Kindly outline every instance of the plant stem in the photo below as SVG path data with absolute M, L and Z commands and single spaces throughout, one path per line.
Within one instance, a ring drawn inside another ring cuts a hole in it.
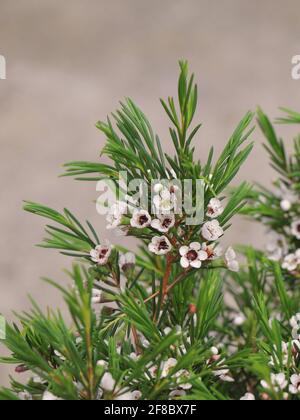
M 172 269 L 172 260 L 173 262 L 172 256 L 168 255 L 167 254 L 167 258 L 166 271 L 163 279 L 162 288 L 162 303 L 163 303 L 167 294 L 168 284 Z
M 180 282 L 185 279 L 186 275 L 190 272 L 188 271 L 184 271 L 184 272 L 180 274 L 174 282 L 167 287 L 166 294 L 167 294 Z M 158 291 L 154 293 L 146 299 L 145 298 L 144 303 L 146 303 L 150 301 L 156 297 L 160 294 L 160 291 Z

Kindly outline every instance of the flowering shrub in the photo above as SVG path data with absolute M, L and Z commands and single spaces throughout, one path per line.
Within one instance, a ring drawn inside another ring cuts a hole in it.
M 278 178 L 274 184 L 275 188 L 274 192 L 262 187 L 257 191 L 252 191 L 251 196 L 252 202 L 250 207 L 244 209 L 244 213 L 250 215 L 265 225 L 267 229 L 269 239 L 266 248 L 267 254 L 270 259 L 274 261 L 279 261 L 287 276 L 294 282 L 299 276 L 300 254 L 300 215 L 298 205 L 299 201 L 300 179 L 299 165 L 300 137 L 296 137 L 294 141 L 294 150 L 292 156 L 289 157 L 283 142 L 277 135 L 273 125 L 263 111 L 259 109 L 258 114 L 258 121 L 267 141 L 265 147 L 269 154 L 271 159 L 271 164 L 278 174 Z M 288 116 L 277 120 L 279 123 L 288 124 L 300 124 L 300 114 L 289 110 L 284 110 Z
M 42 400 L 166 400 L 180 399 L 215 400 L 296 399 L 300 391 L 299 361 L 300 337 L 299 292 L 287 290 L 279 263 L 271 261 L 258 251 L 247 249 L 247 263 L 241 267 L 233 247 L 223 250 L 220 241 L 230 228 L 232 217 L 243 209 L 252 190 L 245 182 L 228 197 L 225 192 L 251 151 L 252 145 L 248 141 L 253 114 L 247 112 L 217 160 L 212 147 L 206 162 L 196 161 L 193 143 L 201 125 L 191 127 L 197 106 L 197 89 L 193 76 L 189 77 L 187 63 L 181 61 L 178 88 L 178 107 L 173 98 L 161 102 L 171 122 L 170 134 L 175 153 L 174 157 L 164 154 L 161 142 L 142 112 L 129 98 L 113 116 L 116 128 L 110 119 L 97 125 L 107 138 L 103 153 L 111 159 L 111 163 L 72 162 L 66 165 L 66 175 L 82 180 L 98 181 L 107 178 L 120 188 L 120 172 L 126 172 L 129 181 L 138 180 L 137 186 L 153 192 L 142 201 L 131 191 L 120 191 L 114 202 L 108 206 L 106 215 L 107 227 L 118 235 L 132 236 L 140 242 L 140 252 L 136 254 L 100 238 L 91 223 L 82 224 L 67 208 L 62 212 L 31 202 L 25 203 L 25 210 L 51 220 L 41 247 L 60 250 L 63 254 L 77 259 L 69 273 L 72 284 L 67 290 L 51 280 L 46 281 L 61 291 L 72 319 L 72 325 L 68 327 L 61 314 L 53 311 L 44 314 L 34 302 L 32 312 L 19 315 L 19 326 L 8 324 L 5 344 L 12 354 L 1 362 L 15 364 L 18 379 L 27 371 L 30 380 L 11 380 L 11 387 L 0 391 L 0 399 Z M 183 186 L 186 180 L 201 181 L 202 201 L 194 189 L 187 191 Z M 203 217 L 199 219 L 199 206 Z

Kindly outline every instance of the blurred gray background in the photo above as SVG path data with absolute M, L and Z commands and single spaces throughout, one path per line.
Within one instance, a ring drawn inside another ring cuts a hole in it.
M 0 53 L 7 58 L 7 81 L 0 80 L 0 151 L 1 155 L 0 260 L 0 311 L 10 320 L 12 310 L 20 311 L 29 307 L 27 295 L 32 295 L 44 307 L 61 305 L 59 294 L 39 279 L 45 275 L 60 281 L 66 281 L 62 269 L 70 266 L 70 261 L 53 251 L 46 251 L 33 246 L 41 240 L 45 222 L 22 212 L 22 200 L 26 199 L 44 203 L 59 209 L 67 206 L 80 217 L 91 219 L 102 236 L 106 235 L 103 222 L 97 215 L 92 201 L 97 197 L 94 183 L 76 183 L 70 179 L 58 179 L 63 162 L 74 160 L 96 160 L 105 141 L 93 124 L 117 107 L 119 99 L 129 95 L 144 109 L 168 149 L 168 122 L 157 98 L 175 94 L 178 73 L 177 62 L 181 57 L 188 59 L 199 83 L 200 99 L 198 119 L 204 123 L 197 140 L 199 158 L 205 159 L 211 143 L 219 151 L 245 112 L 260 105 L 273 117 L 278 116 L 278 105 L 299 109 L 300 82 L 291 79 L 291 57 L 300 53 L 299 0 L 109 0 L 0 0 Z M 258 129 L 255 134 L 256 148 L 240 173 L 239 180 L 257 181 L 269 185 L 274 175 L 268 166 L 268 160 L 261 146 L 262 136 Z M 250 243 L 261 247 L 265 236 L 260 228 L 246 221 L 237 219 L 226 241 L 232 243 Z M 7 384 L 8 368 L 0 366 L 0 384 Z M 284 135 L 289 134 L 286 128 L 278 128 Z

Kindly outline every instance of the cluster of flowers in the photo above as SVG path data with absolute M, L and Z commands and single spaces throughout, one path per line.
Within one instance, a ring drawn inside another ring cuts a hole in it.
M 187 395 L 187 391 L 191 390 L 193 386 L 189 381 L 192 376 L 188 370 L 184 369 L 176 370 L 177 362 L 176 358 L 170 358 L 158 365 L 150 363 L 145 373 L 145 378 L 149 380 L 156 379 L 158 376 L 161 380 L 168 378 L 173 385 L 169 391 L 169 399 L 179 398 Z M 117 382 L 109 371 L 107 362 L 103 360 L 99 360 L 96 365 L 105 372 L 104 373 L 100 382 L 97 394 L 97 399 L 99 400 L 109 395 L 110 399 L 117 400 L 138 400 L 142 398 L 142 393 L 138 390 L 129 391 L 128 389 L 123 389 L 119 387 Z M 230 375 L 230 371 L 224 363 L 225 359 L 221 355 L 218 348 L 212 347 L 210 351 L 212 356 L 205 362 L 212 370 L 213 376 L 219 380 L 225 382 L 234 382 L 234 378 Z M 43 395 L 43 400 L 59 400 L 54 394 L 46 390 Z M 31 395 L 27 393 L 19 393 L 20 399 L 25 400 L 32 399 Z M 134 352 L 129 355 L 132 360 L 137 361 L 141 355 Z M 32 380 L 36 383 L 43 383 L 42 379 L 36 376 Z M 147 348 L 148 343 L 140 337 Z M 79 391 L 81 386 L 75 384 Z M 163 333 L 169 333 L 168 328 Z M 180 350 L 185 351 L 182 345 Z M 122 350 L 119 347 L 118 351 Z
M 279 233 L 275 232 L 270 232 L 267 248 L 268 257 L 272 260 L 282 262 L 282 268 L 290 272 L 298 272 L 298 268 L 300 264 L 300 248 L 298 248 L 297 244 L 300 239 L 300 219 L 297 211 L 298 207 L 299 197 L 292 188 L 285 185 L 286 184 L 281 184 L 279 190 L 278 196 L 280 203 L 280 207 L 284 214 L 283 215 L 284 222 L 283 231 Z
M 176 228 L 180 234 L 180 220 L 177 224 L 176 216 L 172 211 L 176 206 L 176 189 L 173 185 L 169 190 L 158 183 L 154 188 L 155 194 L 153 201 L 155 212 L 155 218 L 152 218 L 148 211 L 143 209 L 135 209 L 132 214 L 130 222 L 126 224 L 125 214 L 127 215 L 130 207 L 124 202 L 117 202 L 111 208 L 107 217 L 108 224 L 107 229 L 121 229 L 126 233 L 130 228 L 141 229 L 147 228 L 165 234 L 161 236 L 155 235 L 151 240 L 148 246 L 150 252 L 160 256 L 168 254 L 173 251 L 174 245 L 169 234 L 171 229 Z M 222 248 L 215 243 L 223 236 L 224 232 L 217 218 L 223 213 L 224 209 L 220 200 L 213 198 L 209 203 L 206 214 L 209 220 L 204 223 L 201 229 L 201 236 L 205 242 L 192 242 L 187 245 L 179 246 L 180 264 L 185 269 L 191 268 L 200 269 L 204 261 L 211 261 L 222 256 L 223 252 Z M 106 242 L 106 244 L 97 246 L 90 254 L 92 261 L 100 265 L 106 265 L 112 252 L 112 246 Z M 225 254 L 224 259 L 229 270 L 237 272 L 239 267 L 235 251 L 230 247 Z
M 276 393 L 283 392 L 284 399 L 288 399 L 290 394 L 293 395 L 300 395 L 300 375 L 296 368 L 296 360 L 298 359 L 300 352 L 300 312 L 290 319 L 290 325 L 292 329 L 291 334 L 292 338 L 291 343 L 283 342 L 281 351 L 282 355 L 282 364 L 290 371 L 295 372 L 290 377 L 290 382 L 289 382 L 285 373 L 284 372 L 276 373 L 271 373 L 270 382 L 261 381 L 261 385 L 265 390 L 269 391 L 271 390 Z M 275 358 L 271 356 L 269 365 L 273 368 L 276 364 L 278 365 L 279 361 L 277 355 Z M 262 394 L 263 399 L 269 399 L 268 394 Z

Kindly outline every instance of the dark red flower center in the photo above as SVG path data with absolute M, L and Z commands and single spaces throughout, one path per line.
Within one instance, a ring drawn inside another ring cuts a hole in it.
M 164 240 L 162 240 L 159 244 L 158 249 L 161 250 L 167 250 L 169 247 L 168 243 Z
M 146 224 L 148 221 L 148 217 L 145 215 L 143 215 L 139 217 L 139 224 L 142 225 Z
M 108 249 L 102 249 L 99 254 L 100 259 L 101 258 L 104 258 L 107 254 L 108 253 Z
M 187 259 L 190 261 L 195 261 L 197 258 L 198 257 L 198 253 L 194 250 L 190 250 L 187 254 Z
M 172 220 L 169 218 L 165 218 L 162 224 L 163 227 L 165 228 L 169 228 L 170 224 L 171 226 Z

